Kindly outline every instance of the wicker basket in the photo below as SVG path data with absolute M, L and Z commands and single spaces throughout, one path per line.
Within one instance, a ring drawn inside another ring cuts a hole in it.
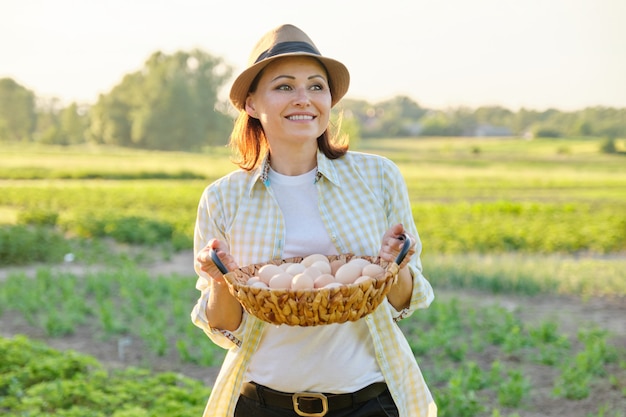
M 266 322 L 278 325 L 284 324 L 292 326 L 312 326 L 351 321 L 355 321 L 373 312 L 381 303 L 397 279 L 400 264 L 408 250 L 408 238 L 407 243 L 395 262 L 384 262 L 379 257 L 357 256 L 385 268 L 385 278 L 370 280 L 362 283 L 345 285 L 340 287 L 303 290 L 262 288 L 248 286 L 247 282 L 250 277 L 257 275 L 260 268 L 267 264 L 279 265 L 286 262 L 300 262 L 303 258 L 291 258 L 246 266 L 229 272 L 221 263 L 213 251 L 210 256 L 222 272 L 231 292 L 239 301 L 247 312 Z M 329 261 L 340 259 L 347 261 L 356 257 L 351 254 L 328 256 Z

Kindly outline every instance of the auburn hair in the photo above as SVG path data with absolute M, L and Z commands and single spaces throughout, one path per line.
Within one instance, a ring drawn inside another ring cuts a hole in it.
M 267 152 L 269 148 L 268 142 L 261 124 L 259 120 L 249 116 L 245 110 L 241 110 L 235 121 L 233 129 L 229 141 L 229 145 L 234 152 L 232 161 L 242 169 L 250 171 L 259 165 Z M 328 159 L 337 159 L 344 155 L 348 150 L 348 142 L 346 137 L 331 134 L 328 128 L 317 138 L 318 148 Z

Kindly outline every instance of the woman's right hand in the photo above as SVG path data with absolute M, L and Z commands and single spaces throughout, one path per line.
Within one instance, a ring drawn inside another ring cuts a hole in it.
M 216 282 L 223 283 L 224 281 L 223 275 L 212 260 L 209 251 L 214 250 L 220 260 L 229 271 L 239 268 L 234 259 L 230 254 L 228 245 L 224 242 L 217 239 L 211 239 L 208 243 L 198 254 L 196 258 L 197 266 L 211 278 Z
M 210 251 L 214 250 L 220 260 L 229 271 L 239 268 L 230 253 L 228 245 L 224 242 L 215 239 L 211 239 L 208 243 L 196 256 L 196 267 L 210 277 L 210 290 L 206 308 L 206 315 L 209 325 L 213 328 L 232 331 L 236 330 L 241 323 L 243 311 L 240 303 L 230 292 L 222 274 L 211 258 Z

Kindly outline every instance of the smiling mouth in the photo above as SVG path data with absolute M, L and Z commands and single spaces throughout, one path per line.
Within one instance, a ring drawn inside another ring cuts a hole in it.
M 314 116 L 308 115 L 294 115 L 292 116 L 287 116 L 288 120 L 313 120 L 314 118 Z

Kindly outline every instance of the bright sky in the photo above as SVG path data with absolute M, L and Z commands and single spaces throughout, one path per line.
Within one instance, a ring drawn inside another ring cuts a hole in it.
M 352 81 L 347 97 L 374 102 L 405 94 L 425 107 L 440 108 L 461 106 L 502 105 L 513 110 L 523 107 L 541 110 L 551 107 L 573 111 L 589 106 L 626 107 L 626 0 L 317 0 L 313 1 L 271 0 L 0 0 L 0 78 L 9 77 L 43 97 L 57 97 L 67 102 L 95 103 L 99 94 L 108 92 L 128 73 L 139 70 L 150 55 L 157 50 L 167 53 L 198 48 L 223 59 L 238 71 L 243 69 L 254 43 L 268 30 L 283 23 L 293 23 L 309 34 L 323 54 L 341 61 L 350 69 Z

